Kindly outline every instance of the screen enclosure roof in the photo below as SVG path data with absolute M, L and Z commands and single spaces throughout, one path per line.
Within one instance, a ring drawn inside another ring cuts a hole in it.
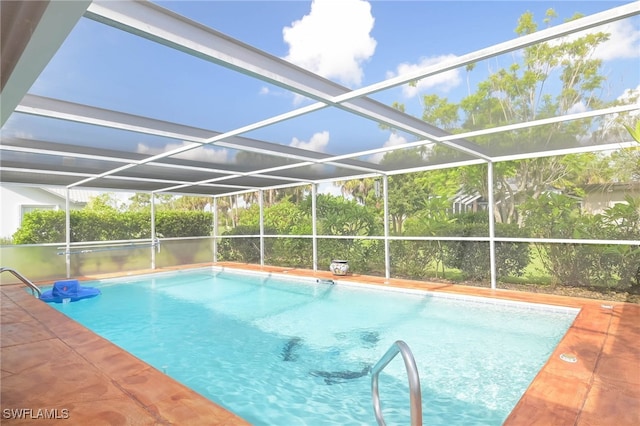
M 515 122 L 453 134 L 423 120 L 421 116 L 392 106 L 390 101 L 398 89 L 422 80 L 520 54 L 524 48 L 624 20 L 637 26 L 640 2 L 622 4 L 575 20 L 467 52 L 368 84 L 350 88 L 281 58 L 282 52 L 267 52 L 170 9 L 173 3 L 159 4 L 143 1 L 77 1 L 2 1 L 2 129 L 0 180 L 4 183 L 146 192 L 217 196 L 273 188 L 518 159 L 638 146 L 628 135 L 618 133 L 602 138 L 550 138 L 538 143 L 517 143 L 520 130 L 600 118 L 603 123 L 625 114 L 638 116 L 637 101 L 600 109 L 595 108 L 524 122 Z M 272 101 L 266 109 L 264 99 L 228 88 L 249 88 L 287 98 L 287 102 Z M 627 77 L 629 90 L 640 86 L 638 72 Z M 72 64 L 79 58 L 86 58 L 83 74 Z M 464 37 L 454 25 L 445 37 Z M 512 28 L 513 22 L 494 22 Z M 243 26 L 242 15 L 235 25 Z M 388 143 L 393 138 L 403 143 Z M 418 151 L 419 155 L 401 155 Z

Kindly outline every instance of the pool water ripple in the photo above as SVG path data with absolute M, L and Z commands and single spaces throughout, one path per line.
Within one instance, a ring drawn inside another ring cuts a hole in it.
M 100 297 L 55 307 L 138 357 L 256 425 L 358 425 L 375 423 L 371 399 L 371 378 L 369 370 L 396 340 L 405 340 L 415 355 L 421 379 L 425 425 L 501 424 L 553 350 L 575 317 L 575 312 L 546 309 L 527 309 L 506 304 L 492 304 L 415 294 L 338 285 L 329 286 L 306 280 L 263 278 L 259 276 L 197 270 L 193 274 L 181 273 L 92 283 L 103 290 Z M 380 375 L 380 393 L 387 424 L 409 424 L 407 376 L 401 359 L 397 356 Z

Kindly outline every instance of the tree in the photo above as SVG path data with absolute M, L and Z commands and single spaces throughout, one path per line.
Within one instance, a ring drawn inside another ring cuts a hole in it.
M 211 197 L 195 196 L 181 196 L 175 200 L 173 204 L 174 208 L 178 210 L 199 211 L 204 211 L 206 206 L 212 203 Z
M 475 94 L 470 92 L 458 105 L 436 95 L 423 96 L 423 120 L 454 133 L 512 124 L 568 114 L 576 107 L 586 109 L 605 106 L 598 96 L 606 77 L 601 72 L 601 61 L 593 56 L 595 49 L 610 37 L 605 32 L 593 32 L 579 37 L 538 44 L 524 48 L 521 55 L 514 55 L 515 61 L 509 65 L 491 71 L 487 79 L 478 84 Z M 496 203 L 496 221 L 504 223 L 521 222 L 517 206 L 530 198 L 535 198 L 551 188 L 570 194 L 575 193 L 579 185 L 597 177 L 594 171 L 603 169 L 594 165 L 599 159 L 596 154 L 578 154 L 559 157 L 549 157 L 499 163 L 494 165 L 494 195 Z M 475 143 L 485 146 L 493 153 L 502 154 L 577 146 L 579 142 L 591 139 L 592 143 L 606 136 L 601 132 L 593 132 L 593 119 L 583 119 L 505 132 L 474 138 Z M 461 184 L 468 193 L 478 192 L 487 199 L 486 167 L 465 167 L 461 174 Z M 531 12 L 526 12 L 520 18 L 515 30 L 518 35 L 526 35 L 537 31 L 538 27 Z M 547 26 L 557 17 L 551 8 L 543 20 Z M 444 149 L 435 149 L 428 153 L 432 158 L 449 154 Z M 466 70 L 471 72 L 479 64 L 474 64 Z M 458 111 L 464 116 L 458 120 Z M 570 19 L 577 19 L 581 15 L 576 15 Z
M 136 193 L 128 199 L 128 211 L 150 211 L 151 207 L 151 193 Z M 156 194 L 154 198 L 155 200 L 155 208 L 159 210 L 164 209 L 170 209 L 174 198 L 174 196 L 169 194 Z
M 102 194 L 95 196 L 90 197 L 84 209 L 86 210 L 108 212 L 117 212 L 120 208 L 119 204 L 117 199 L 113 193 L 102 193 Z
M 379 186 L 380 182 L 378 179 L 372 178 L 362 178 L 358 179 L 354 179 L 346 181 L 335 181 L 334 185 L 339 186 L 343 197 L 352 197 L 359 203 L 365 205 L 371 204 L 375 205 L 378 204 L 372 201 L 376 198 L 376 186 Z

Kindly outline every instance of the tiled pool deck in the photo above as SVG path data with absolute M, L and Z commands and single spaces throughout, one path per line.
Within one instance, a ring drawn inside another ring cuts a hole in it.
M 0 287 L 1 363 L 0 423 L 13 424 L 169 425 L 245 425 L 245 421 L 178 383 L 162 373 L 88 330 L 24 291 L 24 286 L 7 285 Z M 640 305 L 470 287 L 428 283 L 405 280 L 392 280 L 387 284 L 383 278 L 354 275 L 339 279 L 372 284 L 419 289 L 471 296 L 479 296 L 580 308 L 580 313 L 568 332 L 506 421 L 504 425 L 590 425 L 640 425 Z M 220 263 L 216 266 L 331 279 L 330 273 L 284 268 Z M 577 363 L 567 363 L 559 358 L 562 353 L 577 356 Z

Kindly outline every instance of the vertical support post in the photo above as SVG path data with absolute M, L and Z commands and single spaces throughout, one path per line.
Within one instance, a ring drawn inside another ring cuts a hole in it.
M 213 221 L 213 262 L 216 263 L 217 261 L 217 249 L 218 227 L 218 217 L 217 198 L 213 197 L 212 205 Z
M 233 226 L 236 227 L 239 225 L 239 216 L 238 212 L 239 208 L 239 197 L 237 193 L 235 196 L 235 203 L 233 211 L 234 211 L 233 220 Z
M 385 277 L 387 280 L 390 279 L 390 258 L 389 235 L 389 221 L 388 198 L 388 176 L 383 174 L 383 197 L 384 225 L 384 242 L 385 264 Z
M 260 219 L 260 265 L 264 267 L 264 210 L 263 195 L 263 191 L 261 188 L 258 192 L 259 209 Z
M 488 205 L 489 227 L 489 239 L 490 261 L 490 271 L 491 289 L 496 289 L 497 285 L 496 259 L 495 252 L 495 213 L 494 190 L 494 163 L 489 160 L 487 171 Z
M 151 250 L 151 269 L 154 270 L 156 269 L 156 244 L 157 240 L 156 236 L 155 215 L 155 194 L 153 191 L 151 194 L 151 239 L 152 243 Z
M 65 196 L 65 241 L 65 256 L 66 274 L 66 278 L 71 278 L 71 260 L 70 241 L 71 237 L 70 220 L 70 192 L 69 187 L 66 187 Z
M 317 191 L 318 185 L 315 183 L 311 184 L 312 207 L 312 247 L 313 267 L 313 271 L 318 271 L 317 241 L 317 203 L 316 205 L 317 197 Z

